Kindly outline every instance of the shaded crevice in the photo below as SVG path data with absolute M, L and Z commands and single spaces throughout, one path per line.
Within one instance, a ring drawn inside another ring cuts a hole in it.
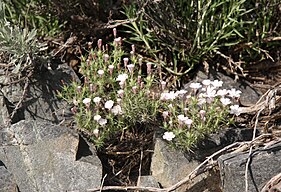
M 16 110 L 16 112 L 11 120 L 11 124 L 14 124 L 22 120 L 25 120 L 24 110 L 21 108 L 20 108 Z M 7 108 L 9 114 L 11 117 L 11 115 L 15 109 L 15 105 L 13 103 L 9 102 L 9 101 L 5 96 L 4 98 L 4 103 Z
M 78 161 L 82 158 L 88 156 L 92 156 L 93 154 L 91 150 L 90 151 L 90 147 L 83 137 L 80 134 L 79 136 L 79 140 L 78 147 L 75 160 Z

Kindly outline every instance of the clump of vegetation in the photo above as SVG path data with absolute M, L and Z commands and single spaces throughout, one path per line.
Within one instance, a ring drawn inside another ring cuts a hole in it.
M 75 116 L 77 124 L 80 128 L 88 131 L 97 147 L 101 147 L 105 141 L 114 136 L 118 133 L 127 131 L 132 132 L 139 127 L 142 129 L 153 127 L 150 125 L 161 127 L 175 135 L 175 146 L 184 150 L 192 148 L 199 140 L 223 127 L 229 125 L 229 112 L 230 99 L 225 97 L 228 94 L 238 100 L 240 92 L 221 90 L 216 89 L 221 86 L 222 82 L 218 81 L 203 81 L 204 86 L 197 97 L 197 87 L 192 87 L 192 94 L 186 94 L 187 92 L 183 90 L 179 91 L 171 91 L 167 82 L 163 81 L 157 81 L 158 73 L 157 66 L 150 62 L 143 63 L 142 58 L 136 56 L 135 46 L 133 44 L 129 58 L 122 48 L 122 41 L 114 28 L 114 42 L 110 45 L 107 44 L 103 45 L 101 38 L 98 42 L 97 49 L 90 51 L 88 56 L 84 58 L 79 72 L 83 75 L 83 83 L 78 82 L 74 82 L 70 85 L 65 85 L 59 96 L 69 102 L 72 106 L 72 111 Z M 166 140 L 173 140 L 168 138 L 165 135 Z M 162 118 L 160 115 L 162 110 Z
M 42 0 L 18 0 L 12 1 L 8 0 L 4 0 L 3 3 L 5 4 L 4 9 L 6 18 L 13 24 L 17 24 L 20 28 L 37 29 L 37 35 L 44 36 L 53 36 L 58 34 L 61 30 L 65 23 L 60 23 L 56 15 L 55 10 L 51 7 L 53 6 L 50 1 Z
M 133 45 L 130 55 L 125 54 L 122 47 L 122 41 L 121 37 L 117 37 L 116 31 L 114 28 L 114 43 L 103 45 L 101 38 L 98 42 L 97 49 L 90 51 L 88 56 L 84 58 L 81 65 L 80 72 L 83 76 L 83 84 L 78 82 L 74 82 L 69 86 L 65 86 L 63 92 L 59 95 L 73 105 L 72 109 L 78 126 L 89 131 L 93 134 L 92 139 L 98 147 L 103 145 L 104 141 L 112 136 L 117 132 L 123 132 L 127 130 L 131 131 L 141 125 L 148 125 L 156 120 L 157 114 L 157 110 L 159 103 L 156 98 L 155 93 L 150 90 L 156 83 L 152 70 L 152 63 L 143 64 L 142 58 L 136 56 L 134 47 Z M 146 65 L 147 71 L 143 72 L 143 65 Z M 146 72 L 146 76 L 142 75 Z
M 189 93 L 188 95 L 186 90 L 163 92 L 159 100 L 164 101 L 161 106 L 162 106 L 163 126 L 166 131 L 163 136 L 163 138 L 169 141 L 173 141 L 171 144 L 176 148 L 184 150 L 194 148 L 198 141 L 199 141 L 205 138 L 206 136 L 218 131 L 229 126 L 234 123 L 234 117 L 229 114 L 239 115 L 240 113 L 239 105 L 237 104 L 240 97 L 241 91 L 233 89 L 229 90 L 223 89 L 219 89 L 224 82 L 217 80 L 212 81 L 207 79 L 202 81 L 202 83 L 191 83 Z
M 10 77 L 14 77 L 19 78 L 26 75 L 34 69 L 35 65 L 34 60 L 39 55 L 40 49 L 44 47 L 44 45 L 39 43 L 36 36 L 37 34 L 37 29 L 28 30 L 28 28 L 23 29 L 17 25 L 10 22 L 7 17 L 5 10 L 6 4 L 1 2 L 0 5 L 0 48 L 1 58 L 2 62 L 7 64 L 5 66 L 1 66 L 9 73 L 7 73 Z
M 134 22 L 125 25 L 128 27 L 127 32 L 133 36 L 131 42 L 140 44 L 143 51 L 147 56 L 163 66 L 169 73 L 180 76 L 188 73 L 200 64 L 208 62 L 212 64 L 211 60 L 219 58 L 225 62 L 226 68 L 234 74 L 243 73 L 243 63 L 264 58 L 270 58 L 267 50 L 262 47 L 275 46 L 277 45 L 267 40 L 268 37 L 273 37 L 280 36 L 281 32 L 280 27 L 280 10 L 278 7 L 281 3 L 277 0 L 268 1 L 244 0 L 232 0 L 228 1 L 212 0 L 208 1 L 196 0 L 154 1 L 137 0 L 135 3 L 125 9 L 125 15 Z M 262 45 L 266 42 L 266 46 Z

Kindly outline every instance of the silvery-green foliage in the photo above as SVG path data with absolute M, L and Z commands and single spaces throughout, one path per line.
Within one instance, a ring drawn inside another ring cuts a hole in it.
M 10 65 L 9 70 L 13 72 L 11 73 L 18 74 L 23 71 L 34 67 L 33 64 L 34 57 L 39 53 L 41 45 L 38 42 L 36 36 L 37 32 L 36 29 L 29 30 L 26 28 L 22 29 L 18 26 L 9 22 L 5 16 L 4 8 L 5 4 L 0 2 L 0 15 L 1 19 L 0 24 L 0 53 L 6 57 L 4 58 L 8 58 L 6 62 Z

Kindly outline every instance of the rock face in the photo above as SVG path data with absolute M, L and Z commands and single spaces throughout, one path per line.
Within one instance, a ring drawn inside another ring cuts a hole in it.
M 281 173 L 281 169 L 280 165 L 281 161 L 281 141 L 267 148 L 259 148 L 253 151 L 251 155 L 251 161 L 249 165 L 248 178 L 248 191 L 255 192 L 261 191 L 262 189 L 269 179 L 278 174 Z M 249 155 L 247 151 L 242 153 L 228 154 L 221 156 L 218 160 L 221 174 L 222 186 L 224 192 L 230 192 L 245 191 L 245 169 L 247 160 Z
M 67 128 L 43 122 L 33 121 L 21 121 L 11 126 L 0 130 L 0 159 L 6 167 L 8 172 L 12 173 L 20 192 L 47 191 L 51 192 L 79 190 L 80 191 L 100 186 L 102 174 L 101 162 L 96 155 L 94 149 L 81 137 L 78 134 Z
M 43 120 L 57 124 L 61 122 L 70 115 L 68 108 L 67 103 L 63 101 L 57 99 L 56 94 L 57 94 L 56 90 L 61 90 L 63 86 L 62 82 L 67 83 L 74 79 L 78 81 L 77 76 L 71 68 L 65 64 L 66 65 L 60 65 L 60 68 L 55 70 L 49 71 L 46 69 L 39 72 L 35 74 L 29 82 L 29 86 L 25 89 L 23 83 L 10 84 L 1 88 L 2 95 L 0 95 L 0 113 L 1 111 L 0 120 L 0 125 L 6 125 L 10 123 L 15 123 L 21 120 L 26 120 L 30 119 L 35 120 Z M 25 95 L 13 118 L 8 123 L 11 114 L 18 103 L 23 97 L 25 91 Z M 7 84 L 11 81 L 8 77 L 0 76 L 0 81 Z
M 151 168 L 152 175 L 156 180 L 162 187 L 169 187 L 175 184 L 184 178 L 196 168 L 200 163 L 200 161 L 193 159 L 187 158 L 185 154 L 177 150 L 175 150 L 168 146 L 164 141 L 160 139 L 156 139 L 155 147 L 154 152 L 152 159 Z M 204 192 L 211 192 L 213 191 L 220 192 L 219 184 L 220 185 L 219 179 L 215 176 L 211 176 L 210 178 L 208 174 L 202 174 L 190 183 L 182 186 L 175 191 L 182 192 L 186 191 L 193 192 L 199 191 Z
M 14 179 L 12 174 L 8 171 L 3 163 L 3 162 L 0 161 L 0 191 L 3 192 L 18 192 L 16 181 Z
M 155 144 L 154 153 L 152 157 L 151 168 L 151 174 L 159 184 L 163 187 L 170 187 L 184 178 L 191 172 L 201 163 L 205 160 L 206 157 L 217 151 L 225 146 L 237 141 L 250 140 L 252 137 L 252 129 L 238 129 L 230 128 L 225 130 L 221 130 L 219 134 L 214 134 L 207 138 L 199 144 L 199 148 L 193 151 L 193 153 L 184 153 L 178 150 L 173 149 L 169 147 L 167 143 L 160 138 L 162 134 L 158 133 Z M 188 192 L 221 192 L 221 185 L 219 172 L 213 171 L 199 176 L 195 178 L 193 182 L 183 186 L 176 190 L 177 191 L 182 192 L 188 190 Z

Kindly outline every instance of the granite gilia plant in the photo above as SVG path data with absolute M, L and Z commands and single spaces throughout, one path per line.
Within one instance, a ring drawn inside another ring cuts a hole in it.
M 237 104 L 240 97 L 241 91 L 234 89 L 227 90 L 225 89 L 219 89 L 223 83 L 222 81 L 214 80 L 215 81 L 205 80 L 200 83 L 191 83 L 190 86 L 191 92 L 187 95 L 187 91 L 183 90 L 172 92 L 167 91 L 161 94 L 160 100 L 165 101 L 162 106 L 163 108 L 162 114 L 164 121 L 163 126 L 166 131 L 162 138 L 168 141 L 177 148 L 184 150 L 188 150 L 194 147 L 198 142 L 208 135 L 228 126 L 235 120 L 229 115 L 234 115 L 238 116 L 240 113 L 239 105 Z
M 111 45 L 103 45 L 101 38 L 97 44 L 97 49 L 90 51 L 88 57 L 84 58 L 79 72 L 83 75 L 84 83 L 73 82 L 70 86 L 65 86 L 63 91 L 59 95 L 73 105 L 72 111 L 75 115 L 76 122 L 80 128 L 88 130 L 92 135 L 91 139 L 98 147 L 102 146 L 105 140 L 119 132 L 131 131 L 139 126 L 148 125 L 156 120 L 159 101 L 155 98 L 155 93 L 151 92 L 151 87 L 155 85 L 155 80 L 152 68 L 152 63 L 143 63 L 142 58 L 136 56 L 134 44 L 129 55 L 124 52 L 122 46 L 122 38 L 117 36 L 117 32 L 115 28 L 113 31 L 115 39 Z M 142 64 L 146 69 L 145 73 L 142 70 Z
M 191 84 L 191 94 L 187 94 L 187 90 L 173 91 L 169 90 L 169 85 L 164 81 L 157 81 L 157 75 L 153 69 L 153 63 L 147 62 L 143 62 L 141 57 L 136 56 L 134 44 L 128 58 L 122 47 L 122 40 L 114 29 L 114 42 L 110 45 L 103 45 L 102 40 L 98 40 L 97 49 L 90 51 L 88 57 L 84 58 L 79 72 L 83 75 L 84 83 L 74 82 L 68 86 L 66 85 L 59 96 L 67 101 L 72 105 L 71 109 L 75 117 L 78 126 L 90 133 L 92 141 L 100 148 L 106 140 L 126 131 L 134 131 L 137 127 L 146 128 L 152 126 L 162 128 L 166 130 L 163 138 L 171 142 L 175 147 L 186 150 L 191 148 L 201 139 L 207 135 L 216 131 L 230 123 L 229 117 L 229 113 L 238 114 L 236 105 L 231 105 L 232 99 L 234 104 L 240 95 L 239 91 L 234 90 L 217 89 L 221 86 L 222 82 L 217 80 L 213 81 L 207 80 L 203 81 L 202 84 L 198 83 Z

